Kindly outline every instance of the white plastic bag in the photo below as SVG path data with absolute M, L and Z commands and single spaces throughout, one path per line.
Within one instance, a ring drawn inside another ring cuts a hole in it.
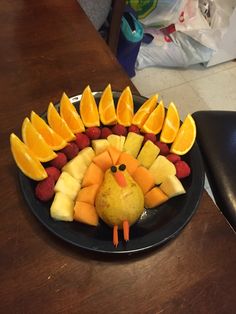
M 154 39 L 150 44 L 146 44 L 142 43 L 139 52 L 136 62 L 136 68 L 139 69 L 152 66 L 175 67 L 187 67 L 190 65 L 206 62 L 208 61 L 212 53 L 212 50 L 200 44 L 190 37 L 184 34 L 179 32 L 175 32 L 168 36 L 164 35 L 160 30 L 153 30 L 148 31 L 153 34 Z
M 149 66 L 184 67 L 199 63 L 203 63 L 210 65 L 233 59 L 235 56 L 235 41 L 235 35 L 232 35 L 232 17 L 236 5 L 236 0 L 227 0 L 226 2 L 222 0 L 182 0 L 180 6 L 180 1 L 178 1 L 179 7 L 178 14 L 178 19 L 174 21 L 170 21 L 170 24 L 174 22 L 176 31 L 168 36 L 172 39 L 168 41 L 165 40 L 165 35 L 157 28 L 145 28 L 145 32 L 151 33 L 154 37 L 153 43 L 147 45 L 142 42 L 136 64 L 136 68 L 139 69 Z M 227 37 L 228 48 L 222 44 L 225 37 Z M 229 25 L 231 25 L 231 38 L 228 30 Z M 213 63 L 208 60 L 215 59 Z M 148 17 L 150 23 L 150 14 Z M 170 1 L 167 1 L 170 6 Z M 174 1 L 172 5 L 174 8 Z
M 230 17 L 236 4 L 236 0 L 229 0 L 225 1 L 221 0 L 186 0 L 182 13 L 182 19 L 175 23 L 176 30 L 186 34 L 194 39 L 203 45 L 214 50 L 215 51 L 220 48 L 219 46 L 224 35 L 227 30 L 229 23 Z M 206 8 L 207 12 L 204 11 L 204 7 Z M 201 12 L 200 7 L 202 10 Z

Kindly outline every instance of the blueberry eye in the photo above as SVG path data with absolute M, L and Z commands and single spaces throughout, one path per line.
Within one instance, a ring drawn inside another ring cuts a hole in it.
M 126 165 L 125 164 L 121 164 L 119 167 L 120 172 L 121 171 L 124 171 L 126 169 Z
M 114 174 L 117 170 L 117 167 L 115 166 L 111 166 L 111 170 Z

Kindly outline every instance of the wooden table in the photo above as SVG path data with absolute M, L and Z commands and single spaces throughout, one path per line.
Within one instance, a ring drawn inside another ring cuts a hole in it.
M 204 192 L 198 209 L 191 221 L 177 237 L 162 247 L 151 252 L 132 257 L 115 256 L 111 257 L 86 254 L 55 237 L 38 222 L 29 210 L 20 190 L 16 166 L 11 156 L 9 145 L 9 133 L 14 132 L 20 135 L 21 122 L 33 109 L 39 113 L 45 111 L 49 101 L 57 101 L 64 90 L 70 95 L 79 94 L 88 83 L 93 90 L 102 90 L 109 81 L 114 90 L 121 90 L 129 84 L 134 92 L 137 92 L 127 76 L 121 68 L 103 40 L 96 32 L 76 1 L 48 0 L 36 1 L 2 0 L 0 12 L 1 30 L 1 57 L 0 87 L 1 91 L 1 152 L 0 156 L 1 174 L 1 196 L 1 219 L 0 238 L 1 244 L 0 313 L 169 313 L 235 313 L 236 305 L 236 242 L 235 235 L 206 192 Z

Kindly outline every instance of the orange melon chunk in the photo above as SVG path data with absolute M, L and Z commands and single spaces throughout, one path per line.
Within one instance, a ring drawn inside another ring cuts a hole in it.
M 103 172 L 104 172 L 112 166 L 113 164 L 112 160 L 109 153 L 106 151 L 103 152 L 98 155 L 97 155 L 93 158 L 93 162 L 103 170 Z
M 140 164 L 140 162 L 131 155 L 130 154 L 126 152 L 122 152 L 118 160 L 118 164 L 125 164 L 128 172 L 129 172 L 130 175 L 132 175 Z
M 84 176 L 82 183 L 82 187 L 83 187 L 95 184 L 99 184 L 100 185 L 102 183 L 104 175 L 104 173 L 101 168 L 94 163 L 92 162 L 87 169 Z
M 139 166 L 135 171 L 132 176 L 133 178 L 138 184 L 141 188 L 144 194 L 145 194 L 155 186 L 155 182 L 153 177 L 151 173 L 145 167 L 141 166 Z
M 144 199 L 144 204 L 146 208 L 152 208 L 160 205 L 168 200 L 168 196 L 158 187 L 155 187 L 150 190 L 150 191 L 145 194 Z
M 94 205 L 95 201 L 95 198 L 98 190 L 100 186 L 99 184 L 95 184 L 88 186 L 81 189 L 78 194 L 76 201 L 78 201 L 88 203 L 92 205 Z
M 116 165 L 120 156 L 121 152 L 122 151 L 120 151 L 114 147 L 113 146 L 109 146 L 107 150 L 110 155 L 111 159 L 112 159 L 113 165 Z
M 74 212 L 74 220 L 78 221 L 79 222 L 94 226 L 97 226 L 99 222 L 99 220 L 95 207 L 92 205 L 84 202 L 78 201 L 75 203 Z

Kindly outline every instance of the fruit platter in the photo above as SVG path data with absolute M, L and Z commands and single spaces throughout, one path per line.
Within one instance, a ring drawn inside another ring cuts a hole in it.
M 166 108 L 162 100 L 158 101 L 158 94 L 146 98 L 132 94 L 128 86 L 121 92 L 113 91 L 110 84 L 101 92 L 92 92 L 88 85 L 81 94 L 69 98 L 64 91 L 58 104 L 50 103 L 44 114 L 38 114 L 33 111 L 22 121 L 21 138 L 12 133 L 9 138 L 13 157 L 19 169 L 19 176 L 22 192 L 29 207 L 38 220 L 51 232 L 65 241 L 80 248 L 94 252 L 127 254 L 141 252 L 162 245 L 177 235 L 189 222 L 197 208 L 204 186 L 204 173 L 201 156 L 196 141 L 196 125 L 190 113 L 181 122 L 177 107 L 172 101 Z

